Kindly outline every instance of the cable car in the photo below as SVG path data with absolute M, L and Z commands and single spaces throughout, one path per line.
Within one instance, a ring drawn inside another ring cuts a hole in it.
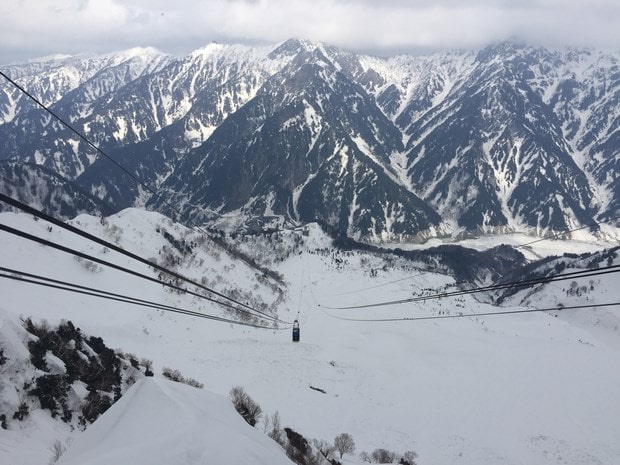
M 299 323 L 297 319 L 295 320 L 294 320 L 292 332 L 292 341 L 295 342 L 299 342 L 300 338 L 300 332 Z

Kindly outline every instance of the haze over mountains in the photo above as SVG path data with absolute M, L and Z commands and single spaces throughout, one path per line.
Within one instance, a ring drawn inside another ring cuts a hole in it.
M 367 240 L 418 240 L 438 235 L 471 232 L 525 231 L 542 234 L 610 220 L 620 215 L 620 187 L 618 179 L 620 144 L 620 53 L 591 50 L 547 50 L 504 41 L 475 52 L 443 53 L 423 57 L 399 56 L 383 59 L 355 54 L 331 47 L 295 39 L 265 47 L 211 44 L 180 59 L 149 49 L 137 49 L 101 56 L 60 57 L 3 67 L 5 72 L 160 194 L 153 196 L 105 158 L 96 158 L 96 152 L 7 82 L 0 84 L 0 158 L 31 164 L 22 168 L 23 177 L 39 177 L 39 167 L 50 168 L 72 185 L 74 199 L 77 187 L 104 200 L 112 210 L 144 205 L 187 222 L 247 227 L 268 219 L 294 224 L 319 221 L 352 238 Z M 16 179 L 14 165 L 0 163 L 3 178 L 12 178 L 13 194 L 28 198 L 23 182 Z M 74 213 L 96 210 L 76 205 Z

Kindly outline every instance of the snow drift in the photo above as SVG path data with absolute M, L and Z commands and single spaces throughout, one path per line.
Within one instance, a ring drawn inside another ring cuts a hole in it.
M 281 447 L 267 436 L 244 422 L 227 398 L 189 386 L 162 379 L 146 378 L 137 382 L 130 390 L 87 430 L 77 438 L 70 448 L 56 464 L 61 465 L 134 465 L 141 462 L 154 465 L 185 464 L 263 464 L 268 465 L 291 464 Z

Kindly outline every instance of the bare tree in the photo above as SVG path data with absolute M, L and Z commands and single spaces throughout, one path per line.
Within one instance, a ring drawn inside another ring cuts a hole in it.
M 335 450 L 334 446 L 333 446 L 324 440 L 314 440 L 313 442 L 315 447 L 321 455 L 326 461 L 331 462 L 333 454 L 334 454 Z
M 355 450 L 355 444 L 352 436 L 347 433 L 342 433 L 335 437 L 334 444 L 335 449 L 339 452 L 341 459 L 345 453 L 353 454 Z
M 249 424 L 254 427 L 262 414 L 262 409 L 245 391 L 241 386 L 236 386 L 231 389 L 229 394 L 234 406 L 237 411 L 245 420 Z
M 277 411 L 272 415 L 270 422 L 265 423 L 270 423 L 270 427 L 268 431 L 268 435 L 282 446 L 285 442 L 283 436 L 283 432 L 280 417 Z
M 140 364 L 145 367 L 145 376 L 150 377 L 152 377 L 154 374 L 152 370 L 153 370 L 153 363 L 150 359 L 142 358 Z
M 164 367 L 162 371 L 162 375 L 167 378 L 173 381 L 183 383 L 185 380 L 179 370 Z

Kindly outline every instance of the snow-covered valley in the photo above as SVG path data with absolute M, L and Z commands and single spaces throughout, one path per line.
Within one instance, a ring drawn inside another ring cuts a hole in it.
M 425 271 L 423 264 L 388 254 L 337 250 L 318 226 L 266 236 L 237 237 L 233 245 L 281 275 L 282 281 L 263 275 L 210 240 L 198 241 L 200 234 L 173 224 L 158 214 L 130 208 L 105 220 L 82 215 L 71 223 L 141 256 L 161 262 L 169 251 L 175 270 L 225 293 L 234 291 L 243 301 L 251 297 L 284 320 L 300 319 L 301 342 L 292 344 L 289 324 L 278 330 L 245 327 L 69 293 L 5 279 L 0 279 L 0 340 L 6 357 L 19 344 L 5 336 L 26 317 L 55 324 L 68 319 L 84 332 L 103 338 L 107 346 L 153 360 L 155 379 L 140 381 L 85 432 L 53 419 L 32 400 L 31 414 L 22 422 L 13 420 L 0 435 L 0 462 L 24 465 L 49 463 L 55 443 L 72 444 L 59 463 L 135 464 L 138 450 L 127 450 L 130 438 L 144 437 L 144 456 L 165 458 L 181 464 L 199 464 L 210 458 L 218 463 L 277 463 L 278 444 L 254 437 L 265 428 L 261 421 L 251 433 L 226 419 L 230 434 L 226 437 L 215 418 L 226 409 L 226 397 L 233 386 L 242 386 L 260 404 L 266 417 L 278 412 L 283 423 L 308 438 L 330 440 L 346 431 L 356 440 L 356 454 L 344 456 L 344 463 L 363 463 L 358 454 L 384 448 L 398 452 L 416 451 L 418 464 L 496 465 L 620 464 L 620 316 L 618 306 L 480 317 L 476 313 L 620 302 L 620 294 L 615 273 L 585 279 L 583 292 L 572 292 L 570 280 L 525 289 L 506 299 L 501 308 L 480 302 L 472 295 L 361 309 L 336 308 L 402 299 L 453 289 L 453 277 Z M 163 287 L 2 232 L 1 266 L 232 319 L 231 314 L 211 302 L 169 291 Z M 1 213 L 0 222 L 156 277 L 155 271 L 24 214 Z M 159 436 L 168 430 L 148 413 L 144 399 L 153 399 L 152 409 L 173 410 L 168 421 L 190 422 L 182 442 Z M 169 386 L 160 373 L 168 366 L 204 384 L 204 389 Z M 550 250 L 578 253 L 586 251 L 568 242 L 532 243 L 532 255 L 547 256 Z M 419 321 L 356 321 L 442 315 L 456 315 L 460 318 Z M 8 409 L 6 368 L 0 367 L 2 407 Z M 182 239 L 193 245 L 187 257 L 173 249 Z M 105 448 L 129 451 L 105 460 L 100 457 Z M 269 452 L 245 455 L 251 447 Z M 88 445 L 98 444 L 88 461 Z M 168 392 L 166 400 L 153 392 Z M 620 264 L 617 253 L 611 264 Z

